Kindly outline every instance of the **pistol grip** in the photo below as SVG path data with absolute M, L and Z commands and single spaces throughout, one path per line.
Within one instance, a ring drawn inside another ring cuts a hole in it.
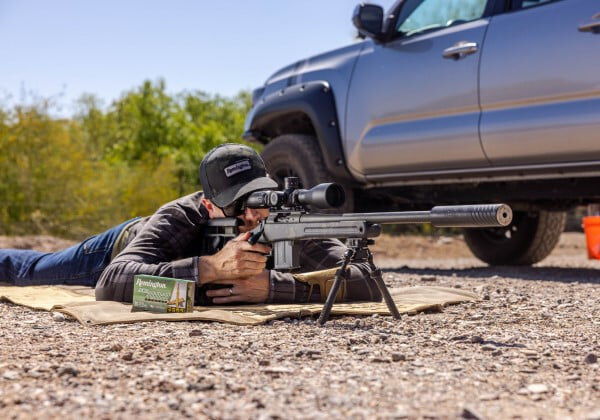
M 260 230 L 258 231 L 253 233 L 248 240 L 248 244 L 249 243 L 252 245 L 256 244 L 260 238 L 262 234 L 262 230 Z

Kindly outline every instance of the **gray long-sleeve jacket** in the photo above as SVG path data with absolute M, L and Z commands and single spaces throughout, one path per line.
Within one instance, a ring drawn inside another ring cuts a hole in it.
M 129 230 L 129 239 L 124 248 L 110 263 L 103 272 L 96 286 L 96 299 L 131 302 L 133 293 L 133 279 L 135 274 L 145 274 L 193 280 L 199 285 L 199 275 L 198 262 L 201 252 L 205 225 L 209 218 L 207 210 L 200 204 L 203 196 L 201 191 L 173 201 L 163 206 L 151 216 L 138 220 Z M 305 272 L 335 267 L 341 264 L 346 248 L 339 240 L 311 240 L 303 241 L 300 256 L 301 272 Z M 270 288 L 268 302 L 281 303 L 316 301 L 321 300 L 320 291 L 315 289 L 309 298 L 309 285 L 294 279 L 292 274 L 270 270 Z M 370 278 L 368 264 L 351 264 L 351 276 L 346 285 L 345 301 L 365 300 L 374 301 L 381 301 L 381 295 L 375 284 Z M 205 293 L 205 288 L 197 287 L 196 303 L 207 299 L 199 299 L 198 293 Z

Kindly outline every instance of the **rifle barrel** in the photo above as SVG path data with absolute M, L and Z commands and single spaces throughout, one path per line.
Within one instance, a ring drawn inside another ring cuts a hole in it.
M 479 204 L 477 205 L 437 206 L 428 211 L 385 212 L 373 213 L 318 214 L 306 214 L 301 217 L 301 222 L 324 222 L 344 220 L 361 220 L 381 224 L 404 224 L 429 223 L 437 227 L 498 227 L 510 225 L 512 218 L 512 210 L 507 204 Z

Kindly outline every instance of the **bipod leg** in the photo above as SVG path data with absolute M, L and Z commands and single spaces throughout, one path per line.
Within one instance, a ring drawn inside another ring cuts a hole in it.
M 381 269 L 376 266 L 373 261 L 373 257 L 369 249 L 368 254 L 368 262 L 370 266 L 371 270 L 371 278 L 376 284 L 379 290 L 382 295 L 387 306 L 392 316 L 396 319 L 400 319 L 401 316 L 395 304 L 383 279 Z
M 322 326 L 329 318 L 333 303 L 334 303 L 338 292 L 343 280 L 346 281 L 347 279 L 347 266 L 354 253 L 352 249 L 348 248 L 344 255 L 344 260 L 342 265 L 336 272 L 333 284 L 322 310 L 318 319 L 318 324 Z

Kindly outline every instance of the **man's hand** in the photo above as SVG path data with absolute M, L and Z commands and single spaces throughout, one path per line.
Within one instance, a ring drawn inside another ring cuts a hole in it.
M 229 288 L 210 290 L 206 291 L 206 296 L 213 298 L 213 303 L 218 304 L 225 304 L 239 302 L 264 303 L 267 300 L 269 292 L 269 271 L 264 269 L 261 273 L 251 278 L 232 279 L 228 281 L 232 286 Z
M 199 262 L 199 280 L 201 284 L 213 283 L 230 284 L 232 279 L 250 278 L 261 274 L 265 268 L 267 257 L 264 255 L 269 253 L 271 248 L 263 244 L 258 244 L 252 245 L 248 242 L 251 232 L 246 232 L 227 242 L 221 250 L 212 256 L 201 256 Z

